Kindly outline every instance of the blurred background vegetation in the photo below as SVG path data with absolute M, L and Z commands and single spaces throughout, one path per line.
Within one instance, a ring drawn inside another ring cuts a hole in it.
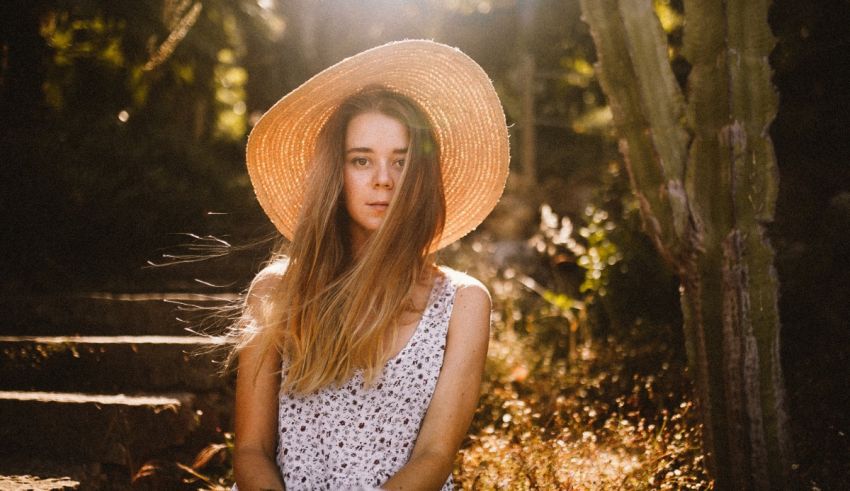
M 5 217 L 0 262 L 0 292 L 7 296 L 69 291 L 241 290 L 260 265 L 274 231 L 256 204 L 243 164 L 244 142 L 253 121 L 281 96 L 330 64 L 369 47 L 402 38 L 428 38 L 459 47 L 482 65 L 493 80 L 505 106 L 512 134 L 512 176 L 501 204 L 480 230 L 444 254 L 445 261 L 486 279 L 496 299 L 496 325 L 488 377 L 489 389 L 464 452 L 461 482 L 495 486 L 522 473 L 530 487 L 612 485 L 617 479 L 628 488 L 706 486 L 698 451 L 699 431 L 690 413 L 676 281 L 644 235 L 612 135 L 610 112 L 594 75 L 594 50 L 576 0 L 450 0 L 290 1 L 286 0 L 14 1 L 4 4 L 0 35 L 0 212 Z M 836 486 L 850 478 L 849 347 L 850 235 L 850 28 L 850 4 L 841 0 L 774 1 L 769 22 L 779 42 L 771 57 L 781 108 L 771 130 L 780 169 L 780 191 L 775 223 L 770 227 L 781 282 L 782 345 L 800 482 Z M 674 70 L 681 83 L 690 69 L 680 54 L 682 24 L 679 0 L 654 0 L 656 10 L 670 39 Z M 605 477 L 606 465 L 582 466 L 582 458 L 599 453 L 604 435 L 620 435 L 613 475 Z M 545 459 L 565 460 L 567 454 L 586 479 L 545 474 Z M 635 464 L 628 459 L 652 446 L 657 452 Z M 217 260 L 185 262 L 229 250 Z

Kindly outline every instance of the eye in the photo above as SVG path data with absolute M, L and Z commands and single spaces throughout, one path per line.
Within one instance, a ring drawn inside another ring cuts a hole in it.
M 407 160 L 403 158 L 395 161 L 393 164 L 398 167 L 403 168 L 405 165 L 406 161 Z
M 368 165 L 369 162 L 367 158 L 363 157 L 355 157 L 351 159 L 351 164 L 358 167 L 362 167 Z

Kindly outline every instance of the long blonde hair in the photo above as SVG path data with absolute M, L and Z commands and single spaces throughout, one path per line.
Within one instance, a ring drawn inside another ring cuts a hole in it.
M 361 368 L 366 384 L 374 383 L 386 360 L 387 338 L 395 340 L 395 328 L 401 314 L 412 307 L 409 298 L 417 281 L 426 272 L 432 247 L 438 242 L 445 221 L 445 202 L 439 163 L 439 149 L 426 115 L 415 103 L 403 96 L 380 87 L 370 87 L 345 100 L 325 124 L 318 138 L 304 200 L 292 242 L 274 253 L 272 261 L 279 261 L 255 278 L 248 292 L 242 318 L 237 326 L 240 331 L 231 359 L 250 343 L 258 342 L 263 350 L 276 349 L 284 359 L 282 390 L 303 394 L 314 392 L 325 386 L 345 383 Z M 355 115 L 376 112 L 396 119 L 407 127 L 410 139 L 405 167 L 384 221 L 355 257 L 349 234 L 349 216 L 342 201 L 345 134 L 349 122 Z

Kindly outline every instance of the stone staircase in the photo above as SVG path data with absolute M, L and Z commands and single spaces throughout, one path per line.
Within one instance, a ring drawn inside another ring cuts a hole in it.
M 186 330 L 186 326 L 196 326 L 210 309 L 236 298 L 232 295 L 164 294 L 89 295 L 5 298 L 0 301 L 5 323 L 0 333 L 0 489 L 107 489 L 152 488 L 141 480 L 132 483 L 132 477 L 148 462 L 191 464 L 194 455 L 210 443 L 221 443 L 231 423 L 233 378 L 218 376 L 216 360 L 222 359 L 222 340 L 218 337 L 196 335 Z

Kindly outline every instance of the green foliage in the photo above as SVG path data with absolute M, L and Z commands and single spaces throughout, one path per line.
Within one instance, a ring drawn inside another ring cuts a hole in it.
M 247 72 L 244 66 L 244 30 L 251 25 L 235 4 L 224 2 L 184 3 L 191 9 L 170 13 L 168 5 L 118 1 L 107 4 L 94 2 L 50 4 L 33 27 L 43 47 L 43 58 L 32 57 L 40 73 L 41 100 L 23 101 L 26 120 L 6 126 L 2 144 L 10 162 L 17 167 L 13 176 L 20 185 L 6 184 L 5 197 L 28 213 L 11 228 L 9 248 L 23 260 L 9 260 L 20 271 L 10 276 L 37 283 L 40 289 L 67 288 L 69 284 L 103 289 L 105 283 L 135 275 L 161 249 L 183 241 L 179 233 L 220 233 L 225 228 L 211 229 L 208 211 L 235 213 L 231 234 L 262 224 L 243 168 L 243 142 L 248 129 Z M 19 108 L 4 92 L 3 108 Z M 131 281 L 118 288 L 134 288 Z
M 100 14 L 85 18 L 76 18 L 66 11 L 54 12 L 44 16 L 39 31 L 45 42 L 52 50 L 52 56 L 48 65 L 48 75 L 42 86 L 46 103 L 55 110 L 60 111 L 64 109 L 68 98 L 74 95 L 66 93 L 80 83 L 79 68 L 75 69 L 79 63 L 91 68 L 107 72 L 110 79 L 127 64 L 122 48 L 122 40 L 125 33 L 126 21 L 118 19 L 109 19 Z
M 628 185 L 617 164 L 611 163 L 604 173 L 601 187 L 576 224 L 567 216 L 560 217 L 547 205 L 542 205 L 539 231 L 529 240 L 529 246 L 541 255 L 540 259 L 549 266 L 543 274 L 546 287 L 531 288 L 570 317 L 569 310 L 579 310 L 601 332 L 630 326 L 637 322 L 647 322 L 651 324 L 677 325 L 681 322 L 677 297 L 678 282 L 672 271 L 659 255 L 643 232 L 637 201 L 629 192 Z M 571 280 L 555 277 L 574 274 L 577 266 L 580 277 L 578 286 L 565 287 Z
M 216 90 L 215 97 L 217 111 L 215 130 L 215 135 L 220 138 L 224 138 L 239 142 L 247 134 L 246 99 L 245 87 L 248 76 L 247 71 L 242 67 L 238 65 L 235 55 L 231 49 L 221 49 L 217 56 L 217 63 L 214 70 Z

